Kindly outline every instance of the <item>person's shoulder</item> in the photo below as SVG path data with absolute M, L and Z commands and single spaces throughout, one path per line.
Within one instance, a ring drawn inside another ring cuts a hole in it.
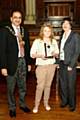
M 54 37 L 52 40 L 52 43 L 56 43 L 57 41 Z
M 20 28 L 25 31 L 28 32 L 29 32 L 28 28 L 24 25 L 21 25 Z
M 78 35 L 78 32 L 72 30 L 71 33 L 71 34 L 76 35 Z
M 39 38 L 35 38 L 33 42 L 33 43 L 38 44 L 42 43 L 43 41 Z
M 80 34 L 78 32 L 74 31 L 70 32 L 72 33 L 72 35 L 76 37 L 80 37 Z
M 10 31 L 12 29 L 12 25 L 9 23 L 1 27 L 2 30 L 5 30 Z
M 38 42 L 37 43 L 41 41 L 41 39 L 40 38 L 36 38 L 35 37 L 34 42 Z
M 0 35 L 2 36 L 10 34 L 10 31 L 12 31 L 10 27 L 6 25 L 7 26 L 4 26 L 0 27 Z M 8 27 L 9 27 L 9 28 L 8 29 Z
M 0 32 L 8 32 L 9 31 L 6 26 L 2 26 L 1 28 L 0 26 Z
M 20 28 L 21 28 L 21 32 L 24 33 L 25 36 L 30 36 L 30 33 L 27 27 L 23 25 L 21 25 Z

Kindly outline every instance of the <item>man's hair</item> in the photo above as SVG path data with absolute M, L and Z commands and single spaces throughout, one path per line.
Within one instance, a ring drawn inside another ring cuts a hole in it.
M 14 12 L 18 12 L 22 14 L 20 15 L 23 15 L 23 13 L 19 8 L 16 8 L 12 9 L 10 13 L 10 17 L 12 17 Z

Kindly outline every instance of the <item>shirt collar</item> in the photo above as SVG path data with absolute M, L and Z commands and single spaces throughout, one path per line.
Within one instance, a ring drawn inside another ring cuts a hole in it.
M 15 31 L 16 31 L 17 28 L 19 28 L 20 30 L 20 26 L 16 27 L 13 23 L 12 26 Z

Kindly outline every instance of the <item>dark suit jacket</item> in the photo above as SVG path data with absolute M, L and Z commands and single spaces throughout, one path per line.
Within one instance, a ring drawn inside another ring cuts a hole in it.
M 9 76 L 10 75 L 14 75 L 15 72 L 17 67 L 18 59 L 18 52 L 19 52 L 16 36 L 14 35 L 14 31 L 12 27 L 13 26 L 8 26 L 8 28 L 6 27 L 0 29 L 0 65 L 1 69 L 3 68 L 7 68 Z M 23 39 L 25 42 L 25 53 L 26 65 L 30 64 L 30 50 L 29 37 L 28 33 L 24 28 L 23 30 L 21 26 L 21 33 L 22 31 L 24 32 L 24 36 Z
M 67 39 L 65 44 L 64 47 L 64 53 L 65 57 L 64 55 L 65 58 L 64 63 L 69 66 L 73 68 L 76 64 L 80 51 L 80 37 L 78 33 L 77 35 L 77 33 L 72 31 Z M 61 40 L 60 40 L 59 44 L 59 48 L 60 48 Z

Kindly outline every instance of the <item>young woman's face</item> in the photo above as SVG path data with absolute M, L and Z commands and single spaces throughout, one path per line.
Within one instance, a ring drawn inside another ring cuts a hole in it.
M 69 21 L 65 20 L 63 24 L 62 25 L 63 30 L 66 31 L 70 30 L 71 29 L 71 25 L 70 25 Z
M 43 32 L 43 37 L 49 38 L 51 35 L 51 29 L 48 27 L 44 27 Z
M 13 25 L 14 24 L 16 27 L 20 25 L 22 21 L 22 16 L 20 12 L 14 12 L 11 18 L 10 19 Z

